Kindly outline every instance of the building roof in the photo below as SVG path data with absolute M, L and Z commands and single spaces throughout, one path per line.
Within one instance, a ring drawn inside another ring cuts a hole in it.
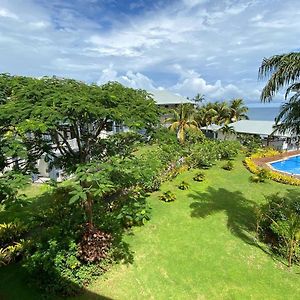
M 241 120 L 236 122 L 228 124 L 228 126 L 230 126 L 238 133 L 244 133 L 260 135 L 264 135 L 269 136 L 269 135 L 285 137 L 289 137 L 291 135 L 287 133 L 283 134 L 276 132 L 274 132 L 274 127 L 275 123 L 272 121 L 268 121 L 248 120 Z
M 220 130 L 218 129 L 222 128 L 222 126 L 214 124 L 212 124 L 207 126 L 201 127 L 202 130 L 206 130 L 215 131 L 213 132 Z
M 179 95 L 174 94 L 166 90 L 152 90 L 154 91 L 149 91 L 155 101 L 158 105 L 168 105 L 177 104 L 188 103 L 192 103 L 191 101 Z

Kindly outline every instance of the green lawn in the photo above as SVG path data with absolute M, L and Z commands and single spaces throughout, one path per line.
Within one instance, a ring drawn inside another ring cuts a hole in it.
M 158 200 L 159 192 L 153 193 L 149 200 L 153 208 L 153 216 L 150 222 L 145 226 L 134 230 L 134 234 L 127 237 L 128 242 L 134 252 L 134 263 L 130 265 L 117 265 L 102 278 L 92 284 L 89 289 L 92 293 L 115 299 L 294 299 L 299 298 L 300 290 L 299 268 L 290 269 L 258 247 L 249 232 L 253 225 L 253 217 L 252 207 L 254 203 L 264 201 L 264 195 L 277 192 L 295 191 L 299 189 L 272 182 L 257 184 L 249 182 L 250 173 L 245 169 L 239 159 L 233 171 L 226 171 L 217 166 L 206 172 L 207 180 L 202 183 L 197 183 L 191 180 L 195 171 L 182 174 L 172 182 L 166 183 L 161 187 L 163 191 L 170 189 L 176 193 L 178 199 L 172 203 L 164 203 Z M 184 191 L 178 190 L 175 186 L 183 180 L 187 181 L 192 184 L 190 190 Z M 89 299 L 84 295 L 75 299 Z
M 218 165 L 206 171 L 206 181 L 202 183 L 194 182 L 192 178 L 195 171 L 182 174 L 172 182 L 163 184 L 161 191 L 171 190 L 177 194 L 177 201 L 170 203 L 164 203 L 157 199 L 160 192 L 155 192 L 149 198 L 152 208 L 152 219 L 145 226 L 137 228 L 125 238 L 134 253 L 134 263 L 130 265 L 116 265 L 101 278 L 94 282 L 84 295 L 71 299 L 210 299 L 299 299 L 300 291 L 300 267 L 294 267 L 291 271 L 281 262 L 270 255 L 265 247 L 257 245 L 251 232 L 254 225 L 253 212 L 252 208 L 254 204 L 264 201 L 264 195 L 278 192 L 299 193 L 299 189 L 273 182 L 257 184 L 249 182 L 250 173 L 245 169 L 239 158 L 233 171 L 225 171 Z M 38 295 L 35 291 L 25 286 L 23 280 L 25 276 L 16 266 L 0 270 L 0 299 L 37 299 Z M 190 182 L 191 188 L 186 191 L 181 191 L 175 186 L 183 180 Z

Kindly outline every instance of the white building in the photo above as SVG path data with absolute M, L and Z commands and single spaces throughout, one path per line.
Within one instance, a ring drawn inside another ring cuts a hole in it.
M 209 137 L 218 139 L 223 140 L 236 140 L 239 133 L 240 134 L 247 134 L 256 136 L 260 137 L 264 146 L 272 147 L 279 150 L 285 150 L 289 151 L 298 149 L 299 145 L 299 136 L 293 136 L 289 133 L 281 133 L 273 127 L 276 125 L 273 121 L 267 121 L 245 120 L 241 120 L 236 122 L 228 124 L 227 126 L 232 128 L 234 132 L 226 133 L 222 130 L 223 126 L 216 125 L 212 124 L 212 125 L 201 128 L 205 134 Z

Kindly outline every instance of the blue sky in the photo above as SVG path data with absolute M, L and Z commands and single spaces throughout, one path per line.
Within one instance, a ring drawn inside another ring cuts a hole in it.
M 212 1 L 206 0 L 151 0 L 63 0 L 0 0 L 0 60 L 1 72 L 32 76 L 57 75 L 101 84 L 110 80 L 116 80 L 131 87 L 149 89 L 167 89 L 185 96 L 191 97 L 198 93 L 202 93 L 210 100 L 223 100 L 241 96 L 248 102 L 258 102 L 261 89 L 265 82 L 257 80 L 257 70 L 263 58 L 276 54 L 299 50 L 300 20 L 300 1 L 296 0 L 216 0 Z M 282 93 L 274 100 L 279 101 Z

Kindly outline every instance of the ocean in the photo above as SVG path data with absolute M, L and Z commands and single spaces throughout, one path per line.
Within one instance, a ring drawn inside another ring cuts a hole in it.
M 249 110 L 247 114 L 250 120 L 257 120 L 270 121 L 274 121 L 275 117 L 278 115 L 279 111 L 279 107 L 265 107 L 261 106 L 259 107 L 249 107 Z

